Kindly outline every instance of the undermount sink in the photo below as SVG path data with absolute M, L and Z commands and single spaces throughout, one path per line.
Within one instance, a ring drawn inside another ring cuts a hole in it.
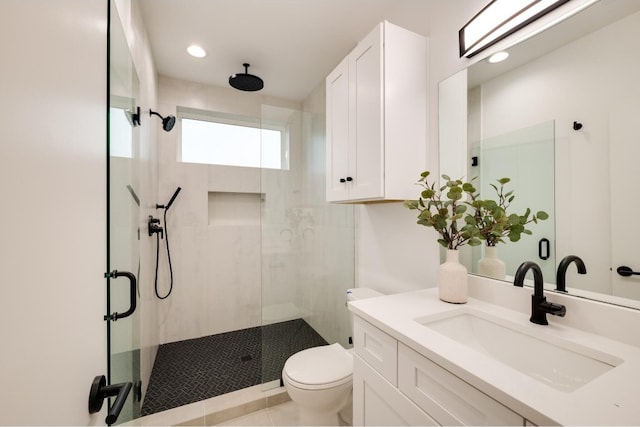
M 572 392 L 622 363 L 623 359 L 563 339 L 548 333 L 533 330 L 529 325 L 524 326 L 513 322 L 504 320 L 484 312 L 468 308 L 462 308 L 453 311 L 414 319 L 422 325 L 463 345 L 531 377 L 551 387 L 564 392 Z

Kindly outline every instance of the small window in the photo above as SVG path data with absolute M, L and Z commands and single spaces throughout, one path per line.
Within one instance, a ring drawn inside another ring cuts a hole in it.
M 109 153 L 111 157 L 133 158 L 132 135 L 132 125 L 128 122 L 125 109 L 114 107 L 110 107 L 109 128 Z
M 251 118 L 241 118 L 222 115 L 215 115 L 211 113 L 197 117 L 193 114 L 183 113 L 181 117 L 181 162 L 193 163 L 274 169 L 288 169 L 288 148 L 286 127 L 275 125 L 266 126 Z

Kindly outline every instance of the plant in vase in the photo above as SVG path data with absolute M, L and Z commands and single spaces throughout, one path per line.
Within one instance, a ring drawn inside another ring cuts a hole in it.
M 504 279 L 506 275 L 505 263 L 497 257 L 497 243 L 505 243 L 506 237 L 512 242 L 520 241 L 522 234 L 533 234 L 526 226 L 531 223 L 536 223 L 540 220 L 546 220 L 549 216 L 545 211 L 539 211 L 533 215 L 528 207 L 524 214 L 508 213 L 508 209 L 511 203 L 515 198 L 513 190 L 505 192 L 504 185 L 510 182 L 510 178 L 505 177 L 497 180 L 498 185 L 490 184 L 498 196 L 498 200 L 486 199 L 479 199 L 477 194 L 473 194 L 469 203 L 474 209 L 474 214 L 465 216 L 466 224 L 473 224 L 477 230 L 478 235 L 485 243 L 485 255 L 478 262 L 478 274 L 499 279 Z
M 434 228 L 440 235 L 438 242 L 447 249 L 446 260 L 439 268 L 437 278 L 440 299 L 447 302 L 456 303 L 465 303 L 467 299 L 467 271 L 465 266 L 460 264 L 458 248 L 466 244 L 473 246 L 481 244 L 477 227 L 474 221 L 466 221 L 467 209 L 470 203 L 465 200 L 466 196 L 474 200 L 476 190 L 470 182 L 464 182 L 460 179 L 452 180 L 448 175 L 441 175 L 445 183 L 437 190 L 435 182 L 429 183 L 428 179 L 430 172 L 425 170 L 418 182 L 423 188 L 418 199 L 404 201 L 405 207 L 419 211 L 417 224 Z

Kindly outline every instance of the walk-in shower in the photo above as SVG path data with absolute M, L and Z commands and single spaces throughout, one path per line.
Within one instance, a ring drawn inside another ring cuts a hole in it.
M 324 168 L 324 114 L 266 105 L 261 106 L 261 118 L 192 109 L 169 98 L 160 100 L 165 105 L 176 105 L 178 119 L 198 120 L 203 125 L 227 122 L 255 128 L 259 139 L 268 131 L 279 135 L 277 151 L 282 160 L 275 166 L 257 168 L 182 162 L 175 155 L 189 136 L 174 134 L 165 135 L 158 147 L 161 164 L 159 171 L 160 194 L 181 185 L 181 202 L 174 206 L 164 225 L 172 234 L 172 267 L 162 263 L 158 280 L 160 288 L 171 290 L 171 273 L 177 283 L 170 297 L 158 303 L 158 324 L 142 325 L 142 329 L 159 328 L 159 345 L 142 405 L 141 415 L 147 415 L 259 384 L 269 387 L 280 386 L 282 367 L 289 356 L 306 348 L 338 341 L 348 346 L 348 318 L 344 302 L 346 289 L 353 286 L 353 207 L 328 205 L 324 200 L 324 175 L 316 172 Z M 267 145 L 263 140 L 258 147 L 264 157 Z

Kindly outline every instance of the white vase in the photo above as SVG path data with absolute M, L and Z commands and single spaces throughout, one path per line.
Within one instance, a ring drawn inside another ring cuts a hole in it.
M 487 277 L 496 278 L 494 279 L 504 280 L 506 276 L 506 267 L 504 262 L 497 257 L 497 246 L 485 246 L 484 257 L 479 260 L 477 266 L 478 274 Z
M 456 250 L 450 250 L 448 249 L 446 253 L 446 261 L 439 266 L 437 280 L 439 291 L 439 298 L 443 301 L 451 303 L 466 303 L 468 294 L 467 271 L 466 267 L 459 262 L 459 252 Z

